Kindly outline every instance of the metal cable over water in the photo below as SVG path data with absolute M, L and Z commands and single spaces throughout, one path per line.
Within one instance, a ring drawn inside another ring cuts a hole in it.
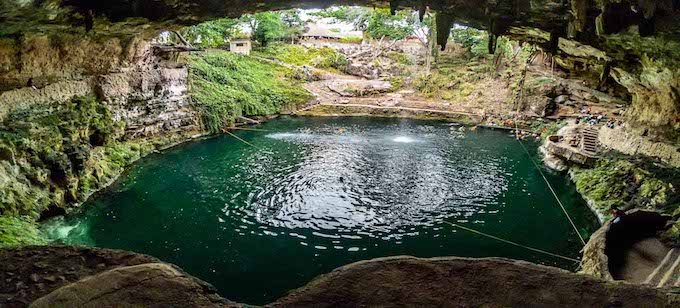
M 539 172 L 554 197 L 557 201 L 573 228 L 580 240 L 585 247 L 586 243 L 581 234 L 559 198 L 538 164 L 534 160 L 528 150 L 522 142 L 519 137 L 519 130 L 517 120 L 514 121 L 515 129 L 515 135 L 516 139 L 520 144 L 526 153 L 528 157 Z M 517 116 L 520 111 L 520 103 L 523 93 L 523 81 L 522 85 L 519 90 L 517 103 Z M 533 55 L 528 58 L 528 60 L 525 66 L 525 71 L 530 63 Z
M 575 262 L 580 262 L 579 260 L 561 255 L 553 253 L 543 250 L 531 247 L 511 241 L 481 232 L 468 227 L 445 221 L 444 223 L 452 226 L 458 228 L 480 235 L 493 239 L 509 244 L 536 252 L 548 255 L 570 261 Z

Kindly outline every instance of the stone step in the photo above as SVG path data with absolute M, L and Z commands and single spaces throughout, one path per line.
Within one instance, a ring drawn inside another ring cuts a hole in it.
M 644 282 L 646 284 L 650 284 L 658 287 L 662 287 L 666 285 L 670 282 L 670 286 L 676 282 L 674 272 L 676 273 L 680 270 L 678 264 L 680 264 L 680 249 L 675 248 L 670 250 L 663 259 L 658 265 L 653 272 L 649 274 Z

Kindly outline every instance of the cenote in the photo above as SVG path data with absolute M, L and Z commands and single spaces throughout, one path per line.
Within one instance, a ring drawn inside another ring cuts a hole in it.
M 234 133 L 251 145 L 225 135 L 188 143 L 141 160 L 107 190 L 91 198 L 82 208 L 82 212 L 48 222 L 43 226 L 54 239 L 68 243 L 129 250 L 147 254 L 180 266 L 187 272 L 211 283 L 228 299 L 251 304 L 267 303 L 335 268 L 356 261 L 384 256 L 411 255 L 422 257 L 444 256 L 507 257 L 575 270 L 577 264 L 492 240 L 445 224 L 452 222 L 533 247 L 577 258 L 582 245 L 540 174 L 518 142 L 507 131 L 486 129 L 460 131 L 446 122 L 407 120 L 403 119 L 283 117 L 257 126 L 258 131 L 239 131 Z M 585 238 L 599 225 L 566 176 L 547 172 L 546 175 Z M 533 159 L 539 160 L 536 141 L 525 141 Z

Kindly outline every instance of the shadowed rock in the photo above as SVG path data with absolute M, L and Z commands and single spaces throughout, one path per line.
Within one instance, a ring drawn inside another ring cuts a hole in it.
M 122 305 L 142 306 L 147 307 L 218 307 L 226 303 L 211 285 L 187 275 L 170 265 L 161 263 L 151 263 L 114 269 L 92 276 L 83 279 L 77 282 L 58 289 L 34 302 L 30 307 L 39 308 L 46 307 L 116 307 Z
M 608 282 L 550 267 L 537 265 L 527 262 L 496 258 L 473 259 L 469 258 L 447 257 L 425 259 L 403 256 L 369 260 L 350 264 L 318 278 L 272 305 L 278 307 L 404 307 L 613 307 L 675 307 L 680 304 L 680 297 L 653 289 L 630 284 Z
M 397 306 L 424 307 L 676 307 L 680 304 L 680 295 L 637 285 L 605 281 L 555 268 L 533 264 L 528 262 L 496 258 L 479 259 L 451 257 L 425 259 L 406 256 L 398 256 L 362 261 L 341 267 L 328 274 L 320 276 L 305 286 L 269 305 L 273 307 L 393 307 Z M 72 247 L 30 247 L 0 251 L 0 293 L 0 307 L 25 307 L 35 300 L 32 307 L 109 307 L 113 306 L 180 307 L 244 306 L 219 297 L 211 285 L 188 275 L 172 265 L 166 264 L 147 256 L 118 250 Z M 22 285 L 23 298 L 10 299 L 17 285 Z M 221 277 L 228 280 L 235 277 Z

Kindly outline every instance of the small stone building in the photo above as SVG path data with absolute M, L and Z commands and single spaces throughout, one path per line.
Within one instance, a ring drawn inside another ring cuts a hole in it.
M 236 53 L 247 55 L 249 55 L 252 47 L 252 42 L 248 39 L 234 39 L 230 41 L 230 51 Z

